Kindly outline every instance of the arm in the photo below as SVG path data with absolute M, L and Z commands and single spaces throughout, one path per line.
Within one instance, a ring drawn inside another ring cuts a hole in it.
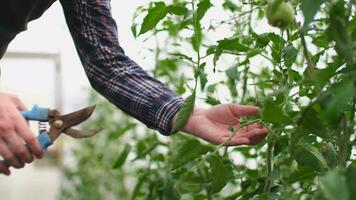
M 144 123 L 150 128 L 158 130 L 165 135 L 170 135 L 172 117 L 178 112 L 183 100 L 171 91 L 164 87 L 162 83 L 153 78 L 128 57 L 119 45 L 117 35 L 117 30 L 115 22 L 111 15 L 110 6 L 110 1 L 106 0 L 99 1 L 95 0 L 61 0 L 67 23 L 86 73 L 93 88 L 105 97 L 112 103 L 122 110 Z
M 62 4 L 68 25 L 76 46 L 78 52 L 88 77 L 93 87 L 115 105 L 144 123 L 149 127 L 158 130 L 165 135 L 169 135 L 176 115 L 182 103 L 182 99 L 165 87 L 161 83 L 150 76 L 128 57 L 124 53 L 123 49 L 119 45 L 117 37 L 117 30 L 115 22 L 112 17 L 108 0 L 96 1 L 98 0 L 60 0 Z M 230 125 L 239 126 L 239 122 L 238 118 L 242 116 L 249 116 L 257 114 L 259 108 L 248 106 L 242 106 L 234 104 L 223 104 L 206 109 L 197 108 L 192 115 L 183 129 L 184 132 L 204 139 L 210 142 L 217 144 L 224 142 L 232 134 L 227 130 Z M 267 129 L 260 126 L 255 124 L 239 130 L 236 136 L 227 145 L 255 144 L 263 139 L 267 133 Z

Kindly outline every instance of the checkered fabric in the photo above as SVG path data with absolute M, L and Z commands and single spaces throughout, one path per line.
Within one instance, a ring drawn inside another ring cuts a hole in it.
M 126 55 L 120 46 L 118 40 L 116 24 L 111 14 L 110 0 L 60 0 L 63 8 L 67 23 L 75 44 L 78 53 L 92 87 L 120 109 L 144 123 L 150 128 L 158 130 L 164 135 L 170 135 L 172 118 L 179 110 L 183 102 L 182 98 L 178 96 L 170 90 L 164 87 L 162 83 L 152 77 Z

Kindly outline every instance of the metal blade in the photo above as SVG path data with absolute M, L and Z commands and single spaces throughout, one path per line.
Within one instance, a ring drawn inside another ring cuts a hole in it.
M 98 128 L 98 129 L 94 129 L 87 131 L 81 131 L 73 129 L 66 129 L 64 133 L 67 135 L 68 135 L 74 138 L 85 138 L 90 137 L 95 135 L 102 130 L 104 129 Z
M 60 116 L 61 121 L 62 120 L 66 127 L 70 127 L 75 126 L 83 122 L 89 118 L 92 114 L 95 108 L 95 104 L 94 106 L 91 106 L 65 115 Z

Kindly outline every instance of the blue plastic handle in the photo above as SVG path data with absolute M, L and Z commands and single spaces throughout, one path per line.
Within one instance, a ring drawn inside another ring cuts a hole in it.
M 38 136 L 37 138 L 41 146 L 42 150 L 47 150 L 47 148 L 53 144 L 53 142 L 47 132 L 41 132 Z
M 21 112 L 22 116 L 27 120 L 29 120 L 45 122 L 49 120 L 49 111 L 51 111 L 47 108 L 42 108 L 37 105 L 33 105 L 35 106 L 29 111 L 27 111 Z
M 21 112 L 22 116 L 27 120 L 44 122 L 48 122 L 49 118 L 49 114 L 50 110 L 47 108 L 42 108 L 37 105 L 34 105 L 32 109 L 28 111 Z M 53 144 L 53 142 L 50 137 L 49 134 L 45 131 L 41 131 L 37 138 L 41 146 L 42 150 L 46 150 L 49 146 Z

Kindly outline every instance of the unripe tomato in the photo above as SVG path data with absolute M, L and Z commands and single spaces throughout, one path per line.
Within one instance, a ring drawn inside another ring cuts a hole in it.
M 287 27 L 288 25 L 294 21 L 295 17 L 295 12 L 293 8 L 289 3 L 283 2 L 279 4 L 278 8 L 275 9 L 275 11 L 273 11 L 272 6 L 273 3 L 268 3 L 266 10 L 266 15 L 268 22 L 271 26 L 276 27 L 283 29 Z

